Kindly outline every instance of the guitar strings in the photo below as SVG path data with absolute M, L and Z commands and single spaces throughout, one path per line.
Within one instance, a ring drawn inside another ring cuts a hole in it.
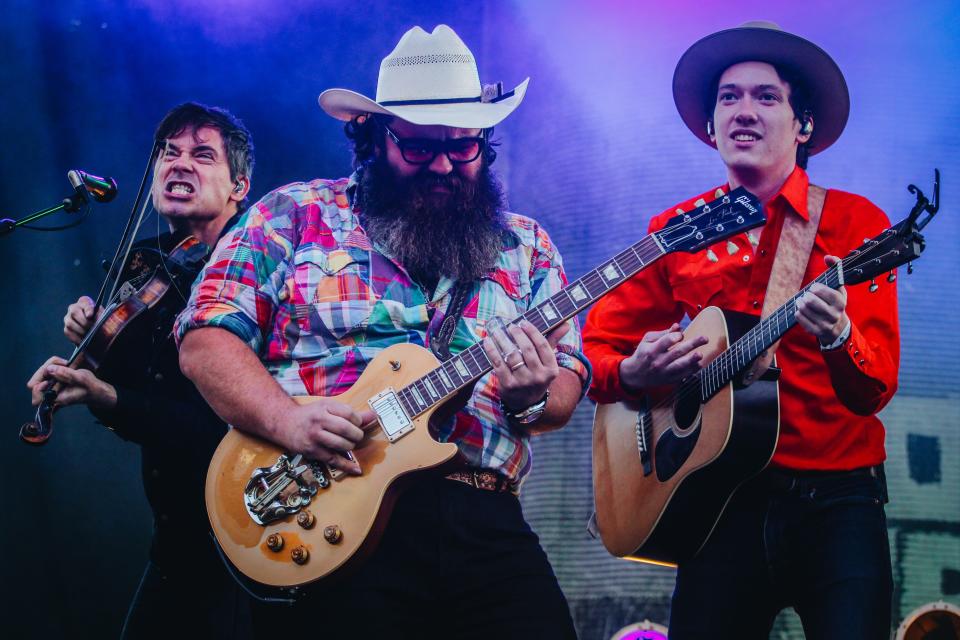
M 718 368 L 730 366 L 734 357 L 743 355 L 745 344 L 749 341 L 759 342 L 761 331 L 758 324 L 702 369 L 695 374 L 696 380 L 681 382 L 677 389 L 651 408 L 650 411 L 663 409 L 670 405 L 688 400 L 693 393 L 700 393 L 705 386 L 703 378 L 715 375 Z M 842 265 L 844 271 L 851 270 L 851 266 L 867 257 L 869 262 L 879 258 L 870 257 L 874 251 L 881 248 L 880 242 L 864 249 L 859 249 L 842 259 L 839 263 L 832 266 L 804 287 L 781 307 L 760 322 L 783 315 L 785 320 L 789 322 L 791 312 L 795 315 L 796 301 L 816 283 L 827 284 L 828 276 L 832 274 L 838 274 Z M 749 361 L 740 365 L 736 365 L 731 373 L 731 379 L 746 367 Z M 716 391 L 731 382 L 727 379 L 720 383 Z M 717 381 L 722 380 L 728 376 L 716 375 Z
M 546 331 L 565 322 L 611 290 L 668 253 L 655 239 L 669 230 L 691 224 L 712 212 L 711 206 L 721 197 L 693 211 L 686 220 L 650 233 L 640 240 L 622 251 L 599 267 L 592 270 L 551 297 L 514 319 L 510 324 L 537 311 L 544 320 Z M 492 368 L 479 342 L 474 343 L 451 359 L 400 389 L 397 393 L 409 407 L 415 408 L 414 417 L 422 413 L 442 400 L 489 372 Z M 465 359 L 468 355 L 480 371 L 476 373 L 467 367 L 471 376 L 466 378 L 457 372 L 456 378 L 465 380 L 450 392 L 433 402 L 433 393 L 426 394 L 430 401 L 426 409 L 420 410 L 420 402 L 411 400 L 414 395 L 425 395 L 416 388 L 417 384 L 425 390 L 432 386 L 446 389 L 446 383 L 437 386 L 438 371 L 442 369 L 451 379 L 453 372 L 445 368 L 448 363 L 455 372 L 455 359 Z M 551 326 L 539 308 L 561 295 L 565 295 L 574 308 L 572 314 L 561 313 L 561 319 Z M 599 269 L 614 262 L 622 269 L 615 285 L 610 286 L 611 282 L 604 278 Z M 578 304 L 568 292 L 580 284 L 589 296 L 585 303 Z M 627 269 L 633 273 L 627 275 L 620 266 L 621 260 L 638 259 L 641 263 L 638 269 Z M 595 284 L 603 285 L 603 290 L 598 296 L 590 292 Z

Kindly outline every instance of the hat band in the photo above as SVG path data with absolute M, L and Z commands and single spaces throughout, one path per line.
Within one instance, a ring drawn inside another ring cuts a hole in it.
M 475 103 L 479 102 L 494 103 L 498 102 L 513 96 L 516 92 L 512 90 L 485 101 L 482 96 L 463 98 L 447 98 L 412 100 L 402 100 L 382 101 L 377 104 L 383 106 L 403 106 L 426 105 L 452 104 L 465 103 Z

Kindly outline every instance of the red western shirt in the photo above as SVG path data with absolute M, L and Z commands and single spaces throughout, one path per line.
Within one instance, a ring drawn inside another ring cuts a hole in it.
M 879 290 L 870 293 L 868 282 L 848 287 L 847 313 L 853 326 L 848 342 L 834 351 L 821 351 L 817 339 L 798 325 L 787 332 L 776 353 L 780 368 L 780 439 L 771 465 L 792 469 L 845 470 L 879 463 L 884 460 L 884 427 L 875 414 L 888 402 L 896 390 L 899 361 L 899 336 L 895 285 L 882 276 L 876 280 Z M 675 253 L 666 255 L 598 302 L 589 313 L 584 332 L 584 351 L 595 368 L 590 397 L 603 404 L 630 396 L 620 385 L 619 364 L 632 353 L 645 332 L 664 329 L 686 316 L 693 318 L 703 307 L 712 306 L 759 316 L 785 215 L 798 215 L 807 220 L 808 176 L 798 167 L 765 207 L 768 220 L 764 227 L 752 231 L 756 248 L 746 232 L 695 254 Z M 812 252 L 803 279 L 804 285 L 825 271 L 825 255 L 843 256 L 890 225 L 885 213 L 863 197 L 829 189 Z M 698 199 L 713 200 L 716 190 L 712 190 L 652 218 L 650 231 L 661 229 L 678 208 L 689 212 Z

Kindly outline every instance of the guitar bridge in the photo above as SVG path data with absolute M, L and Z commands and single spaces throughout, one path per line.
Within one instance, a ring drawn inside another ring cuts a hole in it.
M 317 462 L 304 460 L 302 454 L 293 455 L 281 454 L 274 466 L 257 468 L 251 475 L 244 492 L 245 505 L 249 515 L 257 524 L 266 525 L 285 517 L 296 513 L 309 504 L 320 488 L 330 487 L 330 480 L 326 467 Z
M 645 408 L 637 412 L 635 428 L 637 441 L 637 445 L 644 476 L 649 476 L 652 472 L 652 464 L 649 445 L 652 438 L 652 421 L 650 413 Z

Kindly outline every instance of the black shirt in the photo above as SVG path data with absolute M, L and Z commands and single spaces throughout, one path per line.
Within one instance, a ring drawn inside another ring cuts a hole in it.
M 179 288 L 172 286 L 162 300 L 121 345 L 111 347 L 109 358 L 97 371 L 97 376 L 116 387 L 117 403 L 113 409 L 90 409 L 95 417 L 122 437 L 141 446 L 144 489 L 155 518 L 155 532 L 151 549 L 151 559 L 164 570 L 189 565 L 196 571 L 198 562 L 207 566 L 220 565 L 210 539 L 204 499 L 204 485 L 208 463 L 228 428 L 207 404 L 195 387 L 180 371 L 177 350 L 172 331 L 175 318 L 185 306 L 194 277 L 188 277 Z M 133 252 L 150 255 L 169 252 L 183 239 L 182 235 L 165 234 L 135 244 Z M 239 216 L 235 216 L 224 228 L 224 232 L 234 225 Z

